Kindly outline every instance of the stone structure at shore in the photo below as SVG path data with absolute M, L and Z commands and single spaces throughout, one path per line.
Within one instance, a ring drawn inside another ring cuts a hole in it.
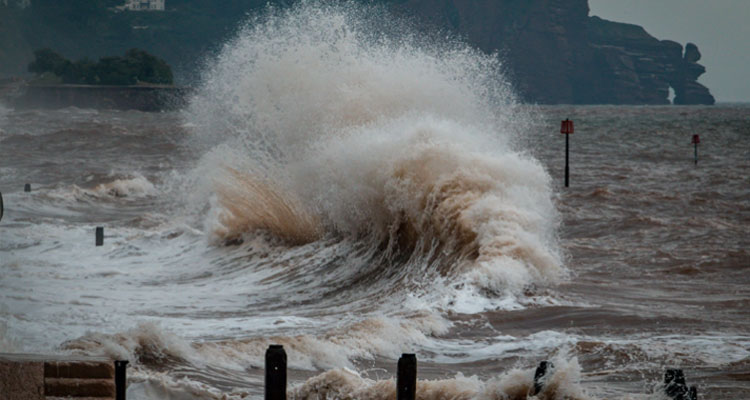
M 0 103 L 6 103 L 11 106 L 21 108 L 32 108 L 55 109 L 70 107 L 101 109 L 135 110 L 146 111 L 161 111 L 178 109 L 186 103 L 189 89 L 171 86 L 148 85 L 142 86 L 55 85 L 27 85 L 21 82 L 4 87 L 0 84 Z
M 69 356 L 47 356 L 23 354 L 0 354 L 0 400 L 41 400 L 64 399 L 113 400 L 116 394 L 115 379 L 115 370 L 113 362 L 104 358 Z

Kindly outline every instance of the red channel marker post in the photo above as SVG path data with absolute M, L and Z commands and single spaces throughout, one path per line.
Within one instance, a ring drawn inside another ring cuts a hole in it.
M 561 128 L 561 134 L 565 134 L 566 139 L 565 158 L 565 187 L 569 187 L 569 135 L 574 133 L 574 128 L 573 121 L 567 120 L 562 121 Z
M 695 165 L 697 165 L 698 159 L 698 144 L 700 143 L 700 139 L 698 134 L 694 134 L 692 138 L 692 142 L 694 145 L 694 161 Z

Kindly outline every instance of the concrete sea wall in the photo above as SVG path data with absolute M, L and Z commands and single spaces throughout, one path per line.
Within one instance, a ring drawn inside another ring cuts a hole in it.
M 112 360 L 100 358 L 65 356 L 47 356 L 23 354 L 0 354 L 0 400 L 39 400 L 63 398 L 108 399 L 115 399 L 115 369 Z
M 27 85 L 19 88 L 15 91 L 15 95 L 6 100 L 11 106 L 19 108 L 44 108 L 53 109 L 71 107 L 101 109 L 136 110 L 145 111 L 159 111 L 179 108 L 185 104 L 189 89 L 180 87 L 168 86 L 108 86 L 86 85 Z

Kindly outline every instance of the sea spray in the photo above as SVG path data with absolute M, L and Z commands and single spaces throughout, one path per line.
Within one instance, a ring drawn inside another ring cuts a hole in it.
M 256 230 L 267 230 L 294 243 L 314 242 L 324 234 L 372 240 L 374 245 L 386 243 L 388 249 L 429 252 L 437 247 L 449 257 L 439 267 L 443 274 L 482 270 L 474 281 L 494 292 L 517 290 L 534 281 L 554 280 L 563 274 L 554 236 L 558 220 L 550 199 L 549 178 L 537 162 L 513 150 L 511 142 L 528 125 L 528 116 L 518 111 L 512 94 L 502 77 L 500 61 L 449 38 L 445 43 L 424 43 L 408 33 L 405 23 L 384 19 L 384 29 L 376 32 L 369 8 L 357 5 L 304 2 L 289 10 L 274 10 L 251 21 L 224 49 L 206 73 L 203 87 L 192 101 L 187 116 L 200 139 L 217 144 L 197 168 L 200 191 L 213 201 L 209 229 L 221 238 L 230 238 Z
M 254 178 L 248 153 L 228 139 L 208 153 L 188 139 L 201 136 L 171 113 L 11 110 L 1 146 L 5 151 L 0 182 L 7 205 L 0 243 L 0 343 L 5 352 L 67 353 L 77 337 L 89 342 L 76 351 L 98 355 L 109 339 L 134 341 L 121 354 L 130 358 L 128 398 L 260 398 L 263 391 L 263 353 L 269 343 L 283 341 L 293 356 L 289 373 L 291 390 L 309 379 L 348 367 L 362 378 L 389 385 L 402 351 L 418 354 L 420 380 L 452 381 L 458 371 L 485 384 L 513 370 L 520 372 L 507 380 L 522 398 L 541 359 L 563 366 L 549 355 L 569 344 L 580 361 L 582 385 L 599 399 L 658 399 L 666 368 L 680 368 L 706 398 L 747 399 L 748 384 L 735 378 L 749 367 L 747 251 L 744 153 L 735 151 L 744 139 L 748 107 L 700 109 L 596 106 L 564 108 L 587 120 L 587 140 L 581 143 L 581 188 L 555 197 L 567 224 L 561 234 L 575 264 L 576 280 L 548 287 L 532 275 L 514 281 L 530 280 L 521 293 L 499 279 L 484 279 L 488 271 L 503 274 L 503 259 L 485 269 L 465 251 L 477 246 L 450 246 L 443 233 L 463 226 L 455 220 L 430 222 L 431 211 L 419 219 L 381 207 L 376 210 L 337 209 L 338 197 L 319 197 L 333 202 L 323 207 L 308 194 L 306 179 L 271 186 L 287 204 L 316 218 L 320 237 L 295 242 L 267 228 L 238 228 L 243 243 L 206 240 L 214 232 L 197 222 L 222 212 L 217 189 L 235 183 L 228 167 Z M 482 128 L 453 142 L 449 134 L 410 135 L 411 141 L 398 139 L 388 174 L 358 174 L 393 181 L 399 190 L 371 204 L 414 204 L 409 210 L 451 210 L 459 193 L 443 170 L 404 168 L 401 148 L 416 142 L 420 147 L 409 160 L 455 159 L 460 168 L 475 156 L 512 165 L 520 147 L 484 146 Z M 711 131 L 714 145 L 727 149 L 703 178 L 712 188 L 700 185 L 685 158 L 684 121 L 700 131 Z M 559 154 L 553 141 L 561 107 L 534 108 L 547 114 L 539 128 L 528 133 L 546 165 L 558 165 Z M 189 174 L 197 159 L 216 174 L 205 193 L 176 190 L 168 174 Z M 424 113 L 414 115 L 429 132 L 466 130 L 466 124 Z M 333 155 L 332 171 L 347 165 L 332 139 L 308 151 Z M 376 121 L 360 129 L 416 125 L 406 113 L 390 122 Z M 141 322 L 155 322 L 172 335 L 131 332 Z M 182 213 L 182 197 L 195 193 L 203 210 Z M 107 247 L 93 246 L 93 227 L 103 225 L 108 233 Z M 347 184 L 379 187 L 355 174 L 331 194 L 342 194 Z M 355 234 L 372 226 L 395 226 L 384 234 Z M 533 211 L 521 196 L 507 197 L 510 206 Z M 366 150 L 351 154 L 351 163 L 368 164 Z M 648 152 L 622 153 L 622 140 Z M 468 381 L 454 380 L 461 393 L 477 388 Z M 313 169 L 310 184 L 332 180 L 332 172 L 321 178 Z M 383 215 L 382 221 L 357 228 L 370 215 Z M 655 129 L 618 134 L 646 123 Z M 473 177 L 470 185 L 498 191 Z M 404 201 L 404 192 L 430 201 Z M 366 381 L 360 393 L 378 394 Z M 373 148 L 372 160 L 383 159 L 381 148 Z M 22 192 L 26 181 L 38 189 L 29 194 Z M 493 398 L 512 397 L 509 386 Z M 413 223 L 390 224 L 390 215 Z M 411 176 L 426 177 L 417 184 L 406 183 Z M 625 178 L 639 171 L 638 185 Z M 420 239 L 419 229 L 438 241 Z M 464 138 L 481 138 L 475 147 Z M 322 390 L 330 379 L 316 380 Z M 351 142 L 362 140 L 352 129 Z M 313 156 L 291 161 L 304 164 Z
M 189 204 L 217 249 L 244 266 L 233 267 L 236 285 L 248 281 L 247 292 L 253 296 L 247 308 L 253 319 L 276 322 L 251 328 L 248 337 L 212 340 L 192 347 L 200 354 L 208 352 L 222 359 L 260 359 L 268 343 L 281 343 L 289 347 L 290 366 L 305 369 L 355 367 L 354 361 L 391 358 L 450 332 L 449 312 L 473 312 L 507 307 L 518 308 L 526 287 L 556 282 L 565 275 L 555 238 L 558 219 L 551 197 L 550 180 L 542 166 L 516 146 L 532 118 L 519 106 L 503 77 L 500 60 L 450 38 L 443 41 L 418 39 L 407 26 L 375 8 L 349 3 L 302 2 L 287 10 L 269 9 L 265 15 L 250 20 L 225 47 L 206 70 L 202 84 L 183 116 L 195 150 L 203 152 L 190 178 Z M 222 279 L 212 262 L 204 274 Z
M 128 331 L 116 335 L 91 334 L 63 345 L 66 350 L 102 355 L 119 359 L 130 359 L 137 362 L 129 373 L 131 388 L 138 399 L 138 393 L 144 392 L 143 398 L 167 397 L 211 399 L 241 399 L 253 394 L 244 389 L 236 388 L 229 391 L 221 391 L 211 386 L 186 377 L 179 379 L 160 371 L 167 369 L 179 369 L 186 361 L 198 368 L 222 366 L 228 382 L 243 377 L 247 369 L 262 367 L 262 355 L 269 344 L 258 342 L 257 351 L 249 351 L 238 344 L 222 343 L 191 344 L 154 324 L 146 323 Z M 417 391 L 419 399 L 467 399 L 488 400 L 563 399 L 586 400 L 592 399 L 581 387 L 581 368 L 576 357 L 571 356 L 569 347 L 564 346 L 551 357 L 554 366 L 543 382 L 542 390 L 533 397 L 535 367 L 514 367 L 497 376 L 484 380 L 476 376 L 465 376 L 460 373 L 450 373 L 452 378 L 417 380 Z M 333 368 L 289 387 L 289 397 L 296 399 L 392 399 L 395 395 L 395 379 L 378 379 L 375 373 L 358 372 L 350 368 Z M 281 339 L 293 364 L 299 364 L 301 342 L 316 340 L 310 337 Z M 336 353 L 334 349 L 320 341 L 319 356 L 324 358 Z M 240 365 L 243 359 L 253 361 L 252 365 Z M 223 364 L 222 359 L 231 363 Z
M 467 377 L 459 373 L 452 378 L 432 380 L 418 380 L 416 389 L 418 399 L 505 400 L 524 400 L 528 399 L 549 400 L 559 399 L 582 400 L 593 399 L 582 390 L 580 383 L 581 370 L 576 358 L 567 359 L 556 357 L 560 364 L 551 374 L 540 393 L 533 397 L 534 368 L 514 368 L 499 376 L 483 381 L 474 376 Z M 347 369 L 337 369 L 328 371 L 310 379 L 293 389 L 291 396 L 296 399 L 316 399 L 321 398 L 348 399 L 393 399 L 396 394 L 395 380 L 373 380 Z

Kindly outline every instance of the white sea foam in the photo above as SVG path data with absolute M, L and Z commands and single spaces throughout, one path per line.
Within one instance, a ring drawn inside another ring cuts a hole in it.
M 100 196 L 108 196 L 122 198 L 136 198 L 154 195 L 156 191 L 152 182 L 151 182 L 141 174 L 133 174 L 132 176 L 125 178 L 119 178 L 107 183 L 100 184 L 93 188 L 92 192 Z
M 552 200 L 549 177 L 539 163 L 514 146 L 529 127 L 532 118 L 519 107 L 503 75 L 500 61 L 453 39 L 423 41 L 414 37 L 406 24 L 385 17 L 382 10 L 345 3 L 302 2 L 289 10 L 273 10 L 251 21 L 230 40 L 205 72 L 203 83 L 186 111 L 183 127 L 192 130 L 196 149 L 208 149 L 196 164 L 188 197 L 192 212 L 204 221 L 202 229 L 213 234 L 212 244 L 252 242 L 259 231 L 281 240 L 272 252 L 288 286 L 315 284 L 322 297 L 327 286 L 340 287 L 337 296 L 353 305 L 339 310 L 348 314 L 343 334 L 325 318 L 314 330 L 295 335 L 286 331 L 274 340 L 294 347 L 292 364 L 304 368 L 351 366 L 351 359 L 395 356 L 409 345 L 425 342 L 436 330 L 421 323 L 425 318 L 436 322 L 443 333 L 450 325 L 442 314 L 448 311 L 472 313 L 490 309 L 519 309 L 526 303 L 517 299 L 529 285 L 554 284 L 566 275 L 556 240 L 558 218 Z M 261 355 L 270 339 L 263 336 L 234 343 L 242 354 Z M 335 301 L 317 300 L 327 313 L 339 308 Z M 366 288 L 356 289 L 355 283 L 370 282 Z M 350 329 L 363 323 L 370 329 Z
M 296 243 L 314 241 L 327 234 L 372 238 L 373 242 L 429 251 L 436 246 L 455 257 L 442 263 L 442 272 L 461 273 L 469 283 L 489 293 L 516 291 L 533 282 L 554 282 L 564 274 L 555 238 L 557 222 L 547 175 L 537 162 L 512 149 L 513 137 L 522 133 L 529 117 L 519 112 L 500 72 L 499 61 L 455 41 L 425 45 L 410 37 L 374 33 L 366 11 L 353 5 L 333 6 L 305 2 L 291 10 L 273 12 L 251 23 L 227 44 L 207 75 L 186 116 L 200 138 L 217 146 L 203 158 L 196 171 L 198 202 L 211 205 L 207 227 L 223 238 L 232 238 L 259 228 Z
M 200 396 L 214 396 L 215 389 L 171 379 L 162 385 L 153 372 L 176 364 L 239 371 L 260 366 L 269 343 L 285 344 L 292 368 L 315 370 L 356 366 L 356 360 L 395 359 L 403 352 L 426 347 L 436 360 L 449 352 L 456 359 L 476 359 L 461 352 L 487 355 L 475 346 L 444 338 L 453 326 L 446 315 L 452 312 L 476 313 L 488 309 L 516 309 L 528 304 L 520 299 L 530 285 L 554 284 L 566 275 L 556 238 L 558 219 L 552 200 L 549 178 L 541 165 L 514 144 L 529 126 L 530 116 L 518 108 L 501 72 L 500 60 L 453 40 L 423 43 L 398 22 L 388 22 L 381 33 L 375 29 L 383 20 L 368 16 L 373 9 L 350 4 L 338 5 L 303 2 L 287 11 L 273 11 L 249 23 L 223 50 L 206 72 L 204 83 L 185 114 L 183 128 L 193 131 L 195 151 L 207 149 L 196 163 L 186 194 L 190 216 L 159 216 L 166 223 L 145 229 L 114 227 L 102 248 L 91 250 L 91 225 L 59 233 L 87 243 L 55 251 L 64 261 L 54 261 L 54 269 L 36 272 L 43 260 L 30 256 L 29 273 L 57 274 L 60 282 L 87 280 L 86 288 L 75 288 L 84 301 L 57 294 L 46 301 L 45 328 L 67 318 L 67 340 L 60 349 L 130 359 L 143 377 L 143 392 L 180 390 Z M 141 175 L 113 176 L 91 189 L 68 185 L 42 194 L 66 200 L 117 207 L 155 195 L 155 184 Z M 483 383 L 476 377 L 421 383 L 435 397 L 456 390 L 471 398 L 493 398 L 489 393 L 508 393 L 509 382 Z M 340 379 L 340 391 L 378 398 L 392 382 L 359 380 L 337 369 L 318 380 Z M 196 231 L 180 228 L 180 217 L 205 221 Z M 491 350 L 500 352 L 513 346 L 498 336 Z M 123 298 L 129 313 L 117 313 L 114 304 Z M 524 371 L 521 387 L 528 387 L 529 373 Z M 199 235 L 212 236 L 206 244 Z

